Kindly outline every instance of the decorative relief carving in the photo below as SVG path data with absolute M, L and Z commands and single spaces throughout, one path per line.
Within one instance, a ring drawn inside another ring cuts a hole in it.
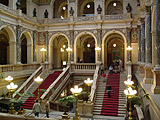
M 131 43 L 138 43 L 138 32 L 137 28 L 133 28 L 131 31 Z
M 80 30 L 74 31 L 74 39 L 75 39 L 77 35 L 83 32 L 87 33 L 88 32 L 89 32 L 95 35 L 96 39 L 97 37 L 97 30 L 93 29 L 94 30 Z M 95 31 L 96 31 L 96 32 L 95 33 Z
M 38 38 L 37 45 L 45 45 L 45 32 L 38 32 Z
M 59 33 L 57 34 L 63 33 L 64 34 L 69 38 L 70 38 L 69 35 L 70 35 L 69 31 L 51 31 L 53 32 L 49 32 L 48 35 L 48 39 L 50 39 L 53 35 Z
M 106 33 L 113 30 L 116 31 L 118 31 L 124 34 L 125 38 L 127 38 L 127 33 L 125 28 L 118 28 L 114 29 L 103 29 L 102 32 L 102 39 Z

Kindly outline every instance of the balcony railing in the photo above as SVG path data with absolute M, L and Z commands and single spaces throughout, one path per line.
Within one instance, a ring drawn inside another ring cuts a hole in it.
M 130 19 L 131 17 L 131 16 L 128 12 L 128 14 L 110 15 L 106 15 L 102 16 L 101 15 L 93 16 L 75 17 L 70 16 L 69 18 L 65 18 L 61 19 L 62 18 L 47 19 L 49 18 L 45 19 L 47 18 L 43 19 L 37 21 L 42 24 L 44 24 L 42 23 L 47 24 L 60 23 L 75 22 L 93 21 L 100 20 L 117 20 Z M 2 4 L 0 4 L 0 9 L 1 9 L 15 15 L 16 15 L 18 16 L 16 17 L 21 16 L 25 19 L 33 22 L 37 22 L 36 18 L 26 15 L 18 11 L 19 10 L 14 10 L 10 8 L 9 7 Z

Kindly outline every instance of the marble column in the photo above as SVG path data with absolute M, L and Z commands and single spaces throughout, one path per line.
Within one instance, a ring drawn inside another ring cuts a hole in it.
M 154 67 L 153 72 L 153 77 L 154 79 L 153 84 L 151 88 L 151 91 L 155 94 L 160 94 L 160 0 L 156 0 L 156 43 L 157 57 L 157 65 Z
M 36 63 L 37 62 L 36 57 L 36 45 L 37 33 L 36 31 L 33 31 L 33 63 Z
M 127 28 L 127 47 L 130 46 L 131 48 L 131 28 Z M 127 61 L 132 61 L 130 60 L 131 58 L 131 51 L 127 51 Z
M 152 42 L 151 27 L 151 8 L 150 6 L 146 6 L 146 50 L 145 48 L 146 52 L 146 65 L 144 66 L 145 72 L 145 76 L 143 80 L 143 82 L 149 84 L 149 83 L 153 83 L 152 74 L 152 70 L 151 72 L 152 66 Z
M 139 65 L 140 69 L 139 68 L 140 73 L 139 71 L 139 76 L 142 78 L 144 78 L 145 73 L 144 75 L 145 71 L 144 69 L 145 63 L 145 19 L 143 18 L 141 18 L 141 61 Z
M 16 39 L 17 45 L 16 43 L 17 55 L 17 64 L 21 64 L 21 41 L 20 37 L 21 33 L 21 28 L 18 24 L 18 26 L 16 26 Z
M 142 61 L 141 60 L 141 30 L 140 25 L 137 26 L 138 30 L 138 62 Z
M 102 45 L 102 30 L 101 29 L 97 29 L 98 43 L 98 45 L 101 49 L 99 52 L 98 50 L 98 61 L 101 62 L 102 62 L 102 48 L 101 43 Z
M 137 25 L 138 33 L 138 65 L 140 65 L 141 61 L 141 26 L 139 25 Z M 137 69 L 137 74 L 139 74 L 140 70 L 140 66 L 138 66 Z
M 144 18 L 141 18 L 141 62 L 145 63 L 145 22 Z
M 46 49 L 45 62 L 48 63 L 48 59 L 49 55 L 48 57 L 49 51 L 49 47 L 48 49 L 49 45 L 48 35 L 48 31 L 46 31 L 45 34 L 45 43 Z
M 70 30 L 70 42 L 71 44 L 72 52 L 69 53 L 71 54 L 70 57 L 71 57 L 70 60 L 72 64 L 74 61 L 74 30 Z
M 16 4 L 17 0 L 9 0 L 9 7 L 14 10 L 16 10 Z

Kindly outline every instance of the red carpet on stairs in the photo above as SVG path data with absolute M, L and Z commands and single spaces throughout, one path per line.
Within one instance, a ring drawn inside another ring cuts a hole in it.
M 55 72 L 49 75 L 48 76 L 44 81 L 40 84 L 39 89 L 47 89 L 56 79 L 61 73 L 63 71 L 55 71 Z M 33 106 L 35 102 L 36 98 L 36 97 L 38 94 L 38 88 L 32 93 L 36 96 L 34 97 L 29 97 L 25 102 L 23 105 L 23 108 L 28 109 L 32 109 Z M 41 93 L 40 97 L 42 95 Z
M 107 81 L 105 91 L 102 105 L 101 114 L 101 115 L 112 116 L 118 116 L 118 111 L 119 95 L 119 88 L 120 74 L 109 74 L 107 78 Z M 108 84 L 112 87 L 111 95 L 112 96 L 108 97 L 107 86 Z

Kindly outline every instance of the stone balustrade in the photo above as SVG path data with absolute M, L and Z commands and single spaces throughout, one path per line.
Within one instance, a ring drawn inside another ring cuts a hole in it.
M 94 103 L 95 98 L 96 90 L 99 78 L 100 70 L 100 65 L 97 65 L 96 68 L 94 75 L 93 82 L 91 89 L 90 99 L 92 103 L 93 101 Z
M 20 64 L 18 65 L 0 65 L 0 72 L 11 72 L 24 70 L 35 69 L 36 69 L 41 65 L 39 64 Z
M 59 95 L 63 89 L 61 88 L 64 88 L 65 84 L 66 86 L 68 81 L 69 82 L 68 80 L 70 76 L 69 72 L 70 66 L 67 66 L 67 67 L 58 77 L 50 86 L 41 97 L 41 99 L 50 98 L 50 101 L 52 98 L 52 101 L 56 100 Z M 57 90 L 54 92 L 53 94 L 53 90 Z
M 39 76 L 42 72 L 43 70 L 43 66 L 40 66 L 27 80 L 19 87 L 13 95 L 13 97 L 18 98 L 21 96 L 16 95 L 16 92 L 23 94 L 25 94 L 26 90 L 27 92 L 29 88 L 30 90 L 31 85 L 34 81 L 35 78 Z

